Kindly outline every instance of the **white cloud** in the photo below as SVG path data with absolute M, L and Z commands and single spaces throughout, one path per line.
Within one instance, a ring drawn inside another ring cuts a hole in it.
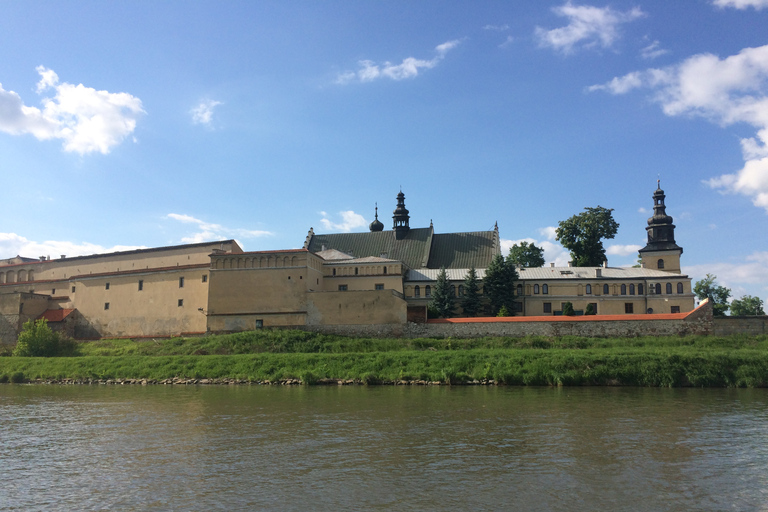
M 643 247 L 640 245 L 624 245 L 614 244 L 616 245 L 611 245 L 606 248 L 606 255 L 624 256 L 637 255 L 639 250 Z
M 549 226 L 547 227 L 541 228 L 538 230 L 540 235 L 544 237 L 548 240 L 555 240 L 557 236 L 556 233 L 557 227 L 553 226 Z
M 650 213 L 648 212 L 650 211 L 643 207 L 640 207 L 638 210 L 638 212 L 643 214 Z
M 198 124 L 211 125 L 213 115 L 215 107 L 222 104 L 222 102 L 214 100 L 202 100 L 197 106 L 190 110 L 193 124 Z
M 691 276 L 694 282 L 703 278 L 708 273 L 716 275 L 719 284 L 732 289 L 733 297 L 738 298 L 745 294 L 757 295 L 768 301 L 768 251 L 758 251 L 737 262 L 716 262 L 685 267 L 686 273 Z
M 199 243 L 219 240 L 231 238 L 253 238 L 273 235 L 270 231 L 250 230 L 238 228 L 227 228 L 218 224 L 209 223 L 191 216 L 183 214 L 170 213 L 166 217 L 187 224 L 194 224 L 199 231 L 190 235 L 181 238 L 182 243 Z
M 445 57 L 446 53 L 460 44 L 461 40 L 453 40 L 440 44 L 435 48 L 436 56 L 429 60 L 419 59 L 410 57 L 405 58 L 400 64 L 393 64 L 389 62 L 378 64 L 370 60 L 363 60 L 359 62 L 360 68 L 357 72 L 350 71 L 346 71 L 338 75 L 336 81 L 337 84 L 346 84 L 355 81 L 363 83 L 370 82 L 382 78 L 387 78 L 397 81 L 415 77 L 419 74 L 420 70 L 433 68 Z
M 484 26 L 483 25 L 483 30 L 501 31 L 505 31 L 509 29 L 509 25 L 508 24 L 498 25 L 488 24 Z
M 563 5 L 552 9 L 555 14 L 568 19 L 568 25 L 558 28 L 549 30 L 536 26 L 535 33 L 541 47 L 550 47 L 565 54 L 570 54 L 579 46 L 583 48 L 589 48 L 599 45 L 604 48 L 610 48 L 619 37 L 619 26 L 623 23 L 627 23 L 646 15 L 637 7 L 625 12 L 616 11 L 609 7 L 602 8 L 585 5 L 575 5 L 568 1 Z
M 340 223 L 336 223 L 330 220 L 328 215 L 325 211 L 319 212 L 323 218 L 320 221 L 324 228 L 329 231 L 334 231 L 349 232 L 355 229 L 368 226 L 368 223 L 362 215 L 358 214 L 350 210 L 338 212 L 342 219 Z
M 722 8 L 732 7 L 738 9 L 743 10 L 752 7 L 758 10 L 764 8 L 768 8 L 768 0 L 714 0 L 712 5 Z
M 641 58 L 648 60 L 652 60 L 660 56 L 668 53 L 668 50 L 660 48 L 660 44 L 659 41 L 653 41 L 652 43 L 645 47 L 641 49 Z
M 737 54 L 722 59 L 712 54 L 695 55 L 676 65 L 663 68 L 632 72 L 622 77 L 617 77 L 606 83 L 589 87 L 589 91 L 603 90 L 615 94 L 622 94 L 636 88 L 646 88 L 655 91 L 653 100 L 660 104 L 665 114 L 669 116 L 685 115 L 702 117 L 723 126 L 739 123 L 746 123 L 756 128 L 756 136 L 740 140 L 745 161 L 744 167 L 732 174 L 726 174 L 704 181 L 707 185 L 723 192 L 741 194 L 751 198 L 754 204 L 768 211 L 768 45 L 760 47 L 743 49 Z
M 53 89 L 54 97 L 41 99 L 42 109 L 26 106 L 19 95 L 13 91 L 5 91 L 0 83 L 0 131 L 15 135 L 30 134 L 41 140 L 56 138 L 63 140 L 64 151 L 84 154 L 98 151 L 105 155 L 135 130 L 137 119 L 144 113 L 141 100 L 127 93 L 112 93 L 69 83 L 60 83 L 56 73 L 42 66 L 35 68 L 41 77 L 37 85 L 37 93 L 41 94 Z
M 511 36 L 507 36 L 507 37 L 504 42 L 498 45 L 500 49 L 501 48 L 505 48 L 509 46 L 514 42 L 514 38 Z
M 51 241 L 35 242 L 14 233 L 0 233 L 0 258 L 6 258 L 18 255 L 34 258 L 42 256 L 58 258 L 62 255 L 70 257 L 147 248 L 143 246 L 129 246 L 119 245 L 111 247 L 106 247 L 86 242 L 76 243 L 68 241 Z

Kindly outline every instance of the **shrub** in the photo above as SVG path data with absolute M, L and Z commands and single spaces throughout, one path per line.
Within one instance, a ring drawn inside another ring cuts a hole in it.
M 507 305 L 502 305 L 498 312 L 497 317 L 505 317 L 510 316 L 510 315 L 506 306 Z
M 24 383 L 26 379 L 24 373 L 20 371 L 13 373 L 10 378 L 11 383 Z
M 19 357 L 46 357 L 69 356 L 76 354 L 76 345 L 74 341 L 52 330 L 47 324 L 47 320 L 40 319 L 35 321 L 29 320 L 23 324 L 22 332 L 18 336 L 16 348 L 13 351 L 13 355 Z
M 3 374 L 1 375 L 0 376 L 0 383 L 8 383 L 9 381 L 9 377 L 7 374 Z
M 570 302 L 565 302 L 562 309 L 562 314 L 565 316 L 574 316 L 575 314 L 572 303 Z

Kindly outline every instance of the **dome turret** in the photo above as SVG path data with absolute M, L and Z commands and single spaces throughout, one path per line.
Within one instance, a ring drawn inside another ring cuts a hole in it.
M 373 232 L 383 231 L 384 227 L 384 224 L 380 221 L 378 219 L 378 208 L 376 203 L 375 212 L 375 219 L 369 226 L 370 231 Z

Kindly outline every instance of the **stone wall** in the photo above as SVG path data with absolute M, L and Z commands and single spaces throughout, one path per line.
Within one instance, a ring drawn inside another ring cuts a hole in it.
M 638 315 L 578 317 L 520 317 L 481 319 L 455 319 L 451 321 L 441 320 L 418 323 L 370 325 L 342 325 L 308 326 L 301 328 L 309 331 L 350 336 L 375 337 L 402 337 L 407 338 L 430 337 L 445 337 L 468 338 L 491 336 L 522 337 L 530 335 L 552 337 L 564 336 L 605 337 L 667 336 L 684 335 L 707 335 L 713 332 L 712 306 L 705 300 L 696 310 L 686 314 Z
M 739 317 L 714 317 L 713 334 L 719 336 L 725 336 L 735 334 L 747 334 L 751 335 L 768 334 L 768 316 L 743 316 Z

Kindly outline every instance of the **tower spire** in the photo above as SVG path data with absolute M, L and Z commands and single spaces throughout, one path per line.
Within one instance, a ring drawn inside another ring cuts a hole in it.
M 405 207 L 404 201 L 405 197 L 401 189 L 397 196 L 397 206 L 393 213 L 393 228 L 395 232 L 396 239 L 401 239 L 405 237 L 409 230 L 409 212 Z

